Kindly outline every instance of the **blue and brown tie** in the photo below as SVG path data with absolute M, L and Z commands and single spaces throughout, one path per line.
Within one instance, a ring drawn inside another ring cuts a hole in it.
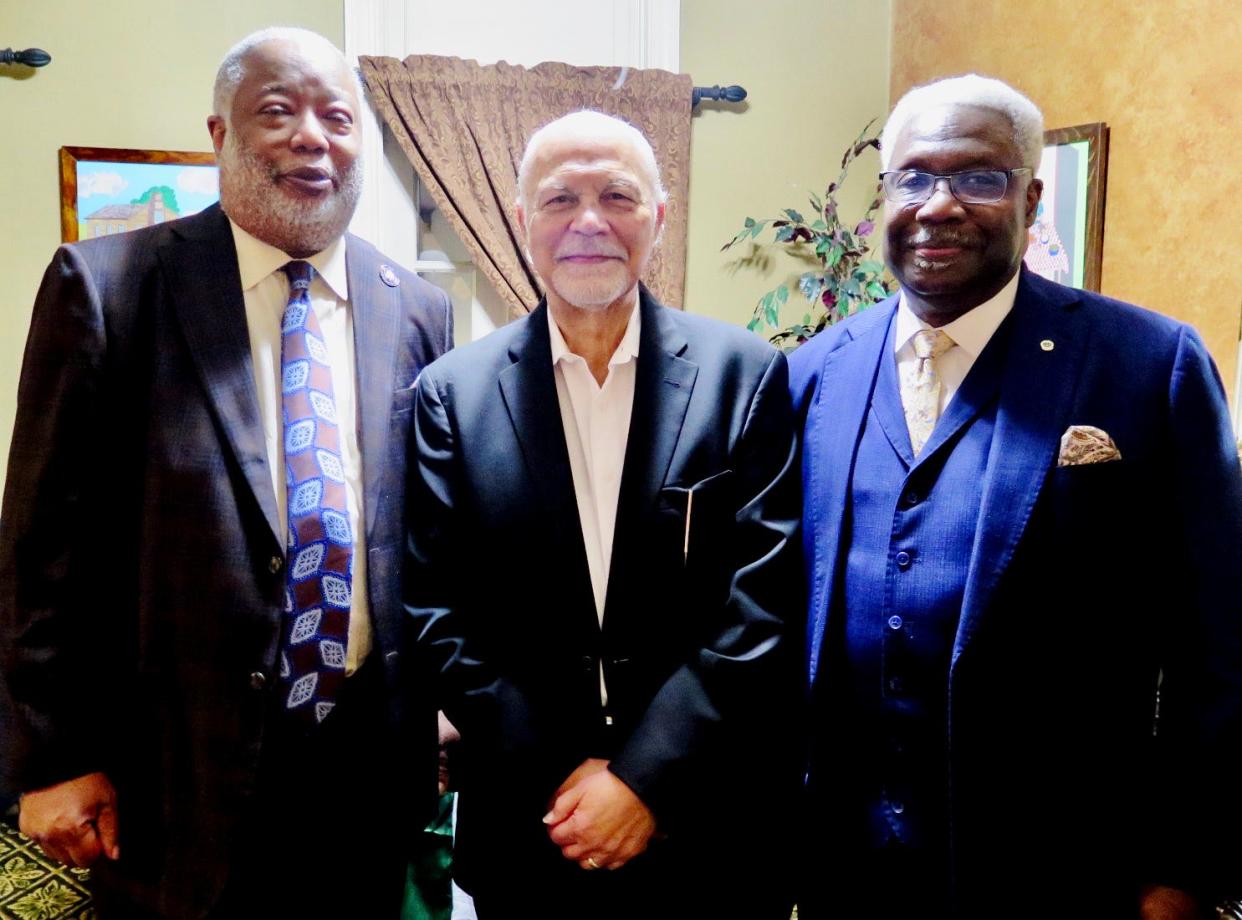
M 285 687 L 287 710 L 311 725 L 322 722 L 331 711 L 344 678 L 351 600 L 353 545 L 331 368 L 320 325 L 310 302 L 309 287 L 315 271 L 308 261 L 294 260 L 283 267 L 290 284 L 289 300 L 282 319 L 281 361 L 282 407 L 288 510 L 286 601 L 280 668 Z

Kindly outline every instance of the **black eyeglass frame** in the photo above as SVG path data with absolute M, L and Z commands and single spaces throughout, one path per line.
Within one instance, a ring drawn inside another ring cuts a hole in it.
M 881 171 L 879 174 L 885 199 L 894 204 L 907 206 L 920 205 L 931 199 L 935 192 L 941 179 L 947 180 L 951 196 L 963 204 L 992 204 L 1004 199 L 1010 188 L 1010 182 L 1014 174 L 1026 172 L 1033 174 L 1033 169 L 1029 167 L 1019 167 L 1011 169 L 977 169 L 965 170 L 951 174 L 933 174 L 920 170 L 909 169 Z M 969 200 L 961 198 L 956 187 L 957 180 L 964 176 L 976 175 L 982 173 L 1003 174 L 1005 178 L 1005 185 L 998 198 Z M 902 174 L 915 174 L 930 177 L 932 182 L 925 198 L 895 198 L 890 195 L 886 176 Z

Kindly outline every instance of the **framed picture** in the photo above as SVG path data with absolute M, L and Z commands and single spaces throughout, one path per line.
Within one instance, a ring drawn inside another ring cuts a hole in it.
M 64 242 L 123 232 L 195 213 L 218 200 L 218 174 L 213 153 L 80 147 L 60 147 L 61 232 Z
M 1063 284 L 1098 292 L 1100 288 L 1107 166 L 1108 128 L 1104 122 L 1045 131 L 1043 156 L 1037 175 L 1045 184 L 1035 223 L 1029 230 L 1029 244 L 1025 258 L 1026 265 L 1037 274 Z

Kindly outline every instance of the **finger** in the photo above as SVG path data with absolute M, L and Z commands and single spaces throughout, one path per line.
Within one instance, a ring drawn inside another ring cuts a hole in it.
M 579 842 L 580 829 L 576 813 L 558 824 L 547 827 L 549 837 L 556 846 L 562 847 Z
M 546 825 L 557 825 L 572 815 L 581 799 L 581 793 L 575 787 L 555 797 L 551 810 L 542 819 Z
M 577 860 L 579 866 L 586 871 L 594 871 L 600 869 L 611 868 L 602 859 L 594 857 L 584 857 Z
M 74 833 L 65 833 L 58 843 L 63 849 L 67 858 L 64 862 L 79 868 L 87 868 L 96 862 L 102 851 L 99 836 L 92 825 L 87 824 L 76 828 Z
M 586 860 L 590 856 L 595 856 L 597 862 L 602 862 L 601 857 L 594 852 L 593 848 L 586 844 L 576 841 L 562 847 L 562 852 L 563 856 L 571 861 L 577 862 Z
M 95 824 L 102 853 L 112 860 L 118 860 L 120 855 L 117 812 L 112 805 L 105 805 L 100 808 Z

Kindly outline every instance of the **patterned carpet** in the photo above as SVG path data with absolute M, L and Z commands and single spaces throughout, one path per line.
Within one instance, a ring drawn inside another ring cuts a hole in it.
M 68 869 L 47 859 L 33 842 L 23 836 L 7 821 L 0 818 L 0 920 L 94 920 L 96 915 L 84 885 L 87 870 Z

